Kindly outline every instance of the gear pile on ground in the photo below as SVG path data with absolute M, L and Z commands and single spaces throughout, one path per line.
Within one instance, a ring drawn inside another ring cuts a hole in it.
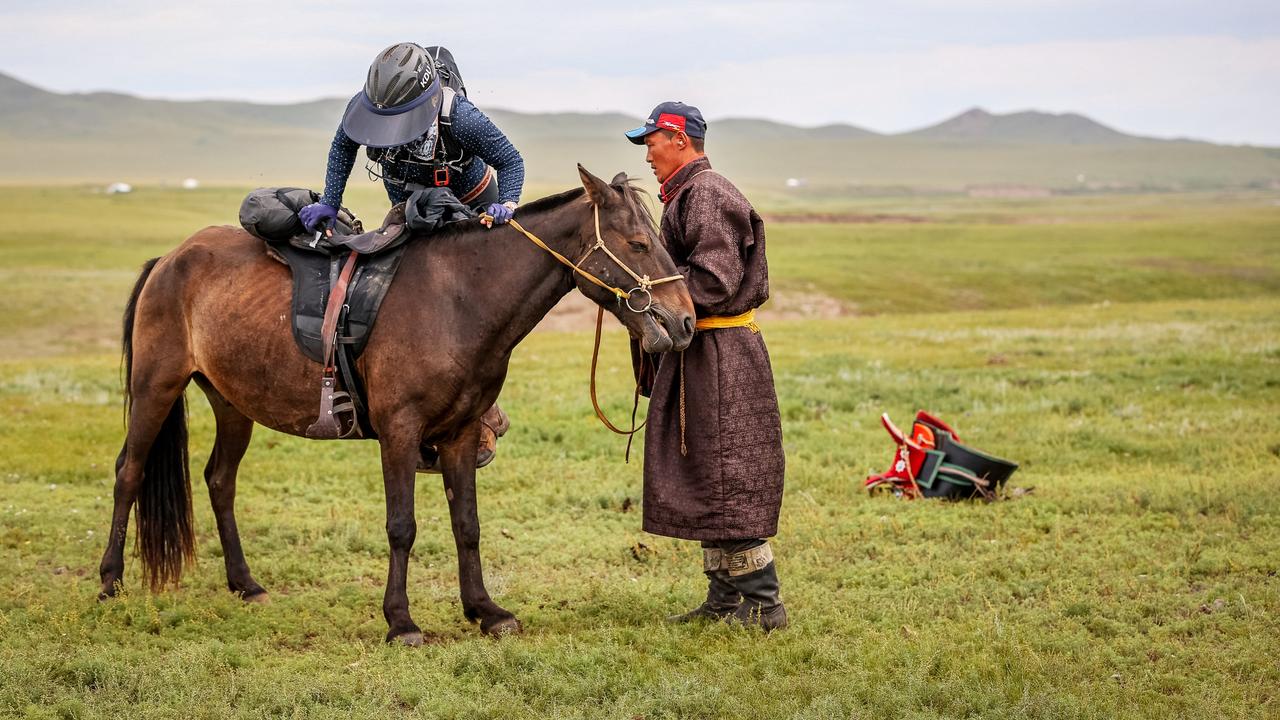
M 867 477 L 863 485 L 868 492 L 889 492 L 901 498 L 938 497 L 949 499 L 968 499 L 978 497 L 993 501 L 1018 465 L 963 444 L 957 432 L 952 427 L 925 410 L 919 410 L 910 436 L 906 436 L 889 418 L 887 412 L 881 416 L 881 422 L 898 446 L 891 465 L 885 472 Z

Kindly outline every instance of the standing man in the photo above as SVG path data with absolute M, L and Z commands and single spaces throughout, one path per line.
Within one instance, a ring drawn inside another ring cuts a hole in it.
M 703 605 L 670 620 L 722 619 L 770 630 L 787 626 L 772 549 L 767 539 L 776 533 L 783 488 L 784 463 L 779 412 L 768 353 L 753 313 L 769 297 L 763 221 L 733 183 L 712 169 L 704 151 L 706 124 L 697 107 L 666 101 L 655 108 L 644 125 L 626 133 L 631 142 L 647 146 L 646 158 L 662 187 L 661 241 L 685 277 L 697 312 L 697 334 L 684 353 L 663 355 L 651 391 L 645 447 L 643 529 L 654 534 L 701 541 L 709 590 Z

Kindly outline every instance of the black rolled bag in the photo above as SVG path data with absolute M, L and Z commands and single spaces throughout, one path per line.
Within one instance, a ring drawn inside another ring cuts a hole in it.
M 297 214 L 303 207 L 319 201 L 319 194 L 306 188 L 284 187 L 280 188 L 259 188 L 249 193 L 242 202 L 239 213 L 240 224 L 253 235 L 271 243 L 287 242 L 299 236 L 307 235 L 307 231 L 303 226 Z M 360 234 L 364 231 L 361 222 L 351 211 L 344 207 L 339 210 L 335 234 L 342 235 Z

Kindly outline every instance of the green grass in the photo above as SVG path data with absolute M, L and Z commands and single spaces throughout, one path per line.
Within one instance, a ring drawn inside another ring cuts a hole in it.
M 416 650 L 384 645 L 380 605 L 387 555 L 377 448 L 371 443 L 315 443 L 260 430 L 242 467 L 238 511 L 249 563 L 275 602 L 247 607 L 227 594 L 211 511 L 196 487 L 199 563 L 177 590 L 153 596 L 141 589 L 137 560 L 128 560 L 126 596 L 105 605 L 94 601 L 112 490 L 111 468 L 122 434 L 114 335 L 133 268 L 239 200 L 236 192 L 85 199 L 117 233 L 104 239 L 51 212 L 37 218 L 35 200 L 5 211 L 10 227 L 0 239 L 10 280 L 32 278 L 2 328 L 8 337 L 43 344 L 40 353 L 8 346 L 0 366 L 0 686 L 0 717 L 365 717 L 395 715 L 452 718 L 1090 718 L 1275 717 L 1280 674 L 1273 649 L 1280 641 L 1280 296 L 1268 281 L 1203 283 L 1186 262 L 1275 269 L 1276 216 L 1247 202 L 1193 200 L 1206 213 L 1144 209 L 1145 199 L 1115 200 L 1101 211 L 1078 199 L 1048 209 L 1074 218 L 1047 228 L 951 218 L 923 226 L 770 227 L 775 284 L 811 283 L 876 316 L 766 324 L 783 414 L 789 474 L 776 552 L 794 627 L 767 637 L 718 626 L 668 627 L 659 618 L 695 605 L 702 587 L 697 544 L 644 535 L 639 529 L 640 467 L 621 463 L 622 442 L 596 425 L 586 395 L 589 334 L 535 334 L 518 349 L 502 400 L 514 423 L 495 464 L 479 473 L 482 550 L 490 591 L 525 622 L 526 635 L 493 642 L 462 620 L 446 506 L 435 477 L 420 482 L 409 592 L 416 621 L 437 640 Z M 987 506 L 866 498 L 860 479 L 887 466 L 892 445 L 875 418 L 884 410 L 904 424 L 918 406 L 934 409 L 980 447 L 1023 463 L 1012 484 L 1035 490 L 1021 499 Z M 866 279 L 911 274 L 882 244 L 921 243 L 944 254 L 948 232 L 966 240 L 932 281 L 942 296 L 965 291 L 972 263 L 1072 285 L 1102 277 L 1074 298 L 1005 288 L 977 309 L 943 312 Z M 607 334 L 602 391 L 617 416 L 631 396 L 622 333 Z M 1139 294 L 1121 295 L 1104 279 L 1127 272 L 1126 257 L 1165 261 Z M 212 415 L 192 391 L 192 465 L 197 477 L 212 440 Z M 19 249 L 15 227 L 54 226 L 40 248 Z M 988 203 L 979 214 L 1033 217 L 1047 210 Z M 1070 257 L 1040 261 L 1066 241 L 1079 247 Z M 81 297 L 104 305 L 71 313 Z
M 1201 198 L 1143 196 L 1106 200 L 1086 198 L 989 203 L 935 202 L 919 215 L 926 223 L 853 225 L 778 223 L 768 229 L 771 268 L 777 289 L 819 293 L 837 298 L 855 313 L 928 312 L 1170 299 L 1270 297 L 1280 294 L 1280 207 L 1268 198 L 1244 196 L 1224 206 L 1205 206 Z

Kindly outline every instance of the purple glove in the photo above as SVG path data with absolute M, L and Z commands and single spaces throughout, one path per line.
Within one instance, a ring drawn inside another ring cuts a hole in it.
M 506 205 L 498 203 L 493 203 L 488 206 L 486 213 L 493 217 L 494 224 L 504 224 L 508 222 L 513 218 L 514 210 Z
M 326 204 L 317 202 L 306 206 L 298 212 L 298 216 L 307 231 L 314 232 L 336 219 L 338 210 Z

